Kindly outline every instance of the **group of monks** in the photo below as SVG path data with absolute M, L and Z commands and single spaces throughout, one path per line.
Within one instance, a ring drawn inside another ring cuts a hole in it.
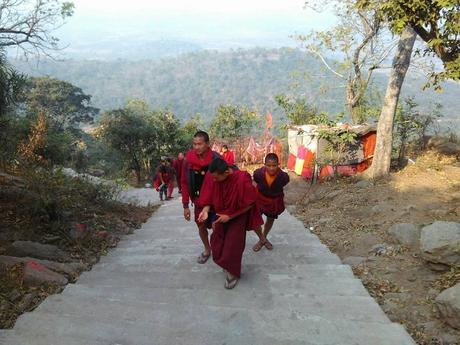
M 191 221 L 190 201 L 194 207 L 194 220 L 197 225 L 204 248 L 196 262 L 203 264 L 207 262 L 211 255 L 215 263 L 223 268 L 226 275 L 224 287 L 232 290 L 237 284 L 241 275 L 241 264 L 246 241 L 246 231 L 253 230 L 260 240 L 254 245 L 253 250 L 258 253 L 264 247 L 270 250 L 274 248 L 267 237 L 275 220 L 285 210 L 283 188 L 289 181 L 289 175 L 280 169 L 278 155 L 271 153 L 265 157 L 264 166 L 255 171 L 252 178 L 248 172 L 238 170 L 236 166 L 228 163 L 219 153 L 211 150 L 209 136 L 205 131 L 198 131 L 193 137 L 193 148 L 186 153 L 181 165 L 180 182 L 185 220 Z M 212 229 L 212 233 L 209 239 L 208 229 Z M 262 216 L 266 216 L 265 225 Z

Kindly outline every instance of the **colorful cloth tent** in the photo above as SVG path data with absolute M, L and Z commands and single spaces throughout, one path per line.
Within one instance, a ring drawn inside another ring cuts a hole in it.
M 359 125 L 355 126 L 341 125 L 332 128 L 313 125 L 305 125 L 301 126 L 291 126 L 288 130 L 288 136 L 289 154 L 287 164 L 287 168 L 295 173 L 308 179 L 321 178 L 327 176 L 331 176 L 335 173 L 348 176 L 365 170 L 370 166 L 374 152 L 376 139 L 376 131 L 375 127 L 368 125 Z M 339 133 L 342 131 L 349 131 L 356 134 L 356 138 L 354 144 L 348 144 L 341 154 L 335 167 L 329 163 L 325 163 L 331 154 L 329 141 L 321 139 L 319 135 L 321 131 L 332 131 Z

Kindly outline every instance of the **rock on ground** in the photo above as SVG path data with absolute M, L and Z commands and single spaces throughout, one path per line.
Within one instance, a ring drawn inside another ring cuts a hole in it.
M 57 246 L 29 241 L 15 241 L 6 251 L 6 255 L 20 257 L 31 257 L 35 258 L 55 261 L 68 262 L 72 261 L 69 255 L 65 252 L 59 249 Z
M 68 284 L 68 280 L 62 275 L 48 269 L 44 266 L 34 261 L 29 261 L 26 265 L 24 269 L 24 283 L 28 286 L 38 287 L 43 286 L 64 286 Z
M 36 263 L 43 266 L 52 271 L 62 274 L 70 281 L 75 281 L 80 274 L 80 273 L 89 269 L 88 265 L 81 263 L 76 262 L 68 263 L 63 263 L 55 262 L 47 260 L 41 260 L 28 257 L 23 257 L 21 258 L 9 256 L 0 256 L 0 271 L 5 270 L 14 265 L 19 263 L 26 266 L 30 263 Z
M 421 226 L 415 224 L 407 223 L 398 223 L 400 224 L 395 224 L 386 231 L 393 237 L 401 244 L 413 247 L 417 246 L 420 238 L 421 230 Z
M 460 264 L 460 223 L 452 222 L 437 221 L 430 225 L 426 226 L 422 229 L 420 243 L 421 255 L 426 261 L 448 265 Z
M 355 184 L 357 186 L 355 187 L 361 188 L 365 188 L 372 187 L 373 185 L 373 183 L 367 180 L 362 180 L 360 181 Z
M 436 298 L 435 302 L 438 309 L 441 315 L 448 324 L 457 329 L 460 329 L 460 283 L 450 288 L 445 290 Z
M 351 257 L 347 257 L 342 260 L 343 263 L 353 267 L 359 266 L 359 265 L 367 260 L 368 259 L 364 257 L 354 256 L 349 256 Z
M 0 272 L 6 271 L 15 265 L 20 264 L 24 266 L 23 275 L 23 283 L 29 286 L 55 285 L 53 286 L 62 286 L 67 284 L 68 280 L 64 275 L 68 276 L 70 280 L 74 281 L 79 274 L 85 269 L 87 268 L 84 264 L 74 263 L 65 264 L 43 260 L 38 260 L 31 258 L 20 258 L 8 256 L 0 256 Z

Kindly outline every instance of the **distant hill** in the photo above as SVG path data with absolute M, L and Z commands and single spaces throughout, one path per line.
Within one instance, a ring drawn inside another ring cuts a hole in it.
M 123 59 L 135 61 L 148 58 L 154 60 L 177 56 L 186 53 L 194 52 L 203 50 L 200 45 L 191 42 L 172 40 L 156 40 L 136 39 L 131 38 L 125 40 L 115 37 L 111 39 L 100 40 L 96 42 L 78 43 L 66 48 L 65 53 L 75 59 L 87 59 L 89 56 L 91 60 L 112 60 Z
M 336 113 L 344 110 L 344 90 L 340 86 L 341 82 L 325 70 L 319 62 L 304 52 L 287 48 L 281 49 L 268 49 L 258 48 L 248 50 L 238 50 L 225 52 L 205 51 L 188 53 L 175 58 L 165 58 L 158 61 L 151 60 L 131 61 L 126 60 L 108 61 L 69 60 L 65 61 L 42 61 L 38 67 L 31 62 L 13 61 L 19 70 L 32 75 L 48 75 L 71 82 L 93 96 L 94 105 L 103 109 L 108 109 L 122 106 L 128 98 L 142 98 L 154 107 L 170 107 L 182 120 L 195 113 L 201 113 L 206 120 L 210 118 L 218 104 L 225 103 L 243 104 L 256 108 L 261 112 L 271 110 L 278 121 L 282 114 L 276 106 L 273 96 L 279 93 L 286 93 L 297 96 L 302 95 L 321 110 Z M 428 107 L 435 101 L 444 105 L 443 113 L 446 118 L 459 119 L 459 106 L 460 84 L 448 83 L 441 94 L 429 90 L 421 91 L 425 80 L 414 73 L 409 73 L 403 91 L 403 97 L 410 95 L 415 97 L 421 108 Z M 377 72 L 374 84 L 382 96 L 386 86 L 386 74 Z

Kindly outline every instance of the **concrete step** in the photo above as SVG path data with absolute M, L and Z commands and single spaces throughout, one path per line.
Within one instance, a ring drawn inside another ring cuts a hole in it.
M 299 292 L 292 294 L 283 293 L 275 294 L 269 291 L 252 289 L 242 289 L 236 293 L 224 293 L 228 291 L 206 289 L 198 290 L 184 289 L 158 288 L 142 289 L 138 287 L 121 288 L 116 290 L 99 289 L 82 286 L 67 289 L 61 294 L 50 297 L 50 301 L 36 309 L 41 312 L 56 313 L 66 310 L 73 315 L 85 314 L 85 309 L 89 314 L 100 313 L 107 307 L 109 313 L 126 309 L 132 309 L 141 314 L 148 313 L 157 307 L 157 304 L 187 305 L 191 307 L 203 305 L 213 307 L 250 309 L 254 311 L 269 312 L 276 310 L 280 317 L 287 318 L 295 317 L 301 319 L 351 320 L 363 322 L 374 322 L 391 323 L 387 317 L 371 297 L 353 296 L 333 296 L 309 295 Z M 245 300 L 244 305 L 238 305 L 241 300 Z M 99 305 L 100 300 L 104 301 L 103 306 Z
M 321 255 L 295 254 L 281 255 L 274 252 L 269 255 L 262 252 L 257 255 L 243 255 L 243 266 L 247 264 L 251 265 L 258 264 L 262 266 L 268 266 L 281 264 L 286 266 L 300 264 L 306 265 L 313 264 L 334 264 L 338 265 L 342 264 L 340 259 L 336 255 L 326 253 Z M 141 255 L 133 254 L 127 256 L 121 257 L 111 254 L 100 259 L 101 263 L 127 264 L 156 265 L 178 265 L 182 263 L 195 263 L 198 253 L 189 255 L 175 254 L 164 255 L 156 254 Z
M 121 244 L 128 242 L 134 245 L 154 242 L 155 243 L 164 243 L 170 241 L 180 243 L 187 243 L 191 241 L 201 243 L 199 237 L 197 228 L 189 228 L 184 232 L 178 232 L 177 234 L 171 233 L 167 236 L 157 236 L 155 235 L 161 231 L 157 230 L 141 230 L 130 235 L 123 237 Z M 277 243 L 282 244 L 292 244 L 290 245 L 299 244 L 297 245 L 303 244 L 320 245 L 321 243 L 315 235 L 307 233 L 300 233 L 300 232 L 284 234 L 280 234 L 275 231 L 269 234 L 269 239 L 273 244 Z M 246 241 L 255 241 L 259 239 L 253 231 L 248 231 L 247 234 Z M 208 234 L 212 234 L 210 230 Z
M 136 272 L 124 272 L 121 274 L 112 274 L 109 272 L 101 272 L 96 275 L 89 272 L 85 272 L 80 277 L 75 286 L 84 285 L 90 287 L 101 288 L 99 287 L 112 288 L 130 287 L 134 285 L 147 289 L 156 287 L 161 288 L 166 288 L 205 289 L 222 291 L 225 277 L 223 272 L 208 273 L 205 275 L 192 272 L 180 272 L 180 274 L 175 274 L 171 272 L 151 272 L 140 275 Z M 301 291 L 306 294 L 315 295 L 358 296 L 368 296 L 367 292 L 362 285 L 360 280 L 352 278 L 343 278 L 327 277 L 313 278 L 295 275 L 281 274 L 259 274 L 245 275 L 241 279 L 239 284 L 241 288 L 268 289 L 275 292 L 280 291 L 287 293 Z
M 21 317 L 17 325 L 16 334 L 21 334 L 22 338 L 33 337 L 35 339 L 46 338 L 47 345 L 62 344 L 64 334 L 66 338 L 80 338 L 82 342 L 94 340 L 108 344 L 185 344 L 189 345 L 200 344 L 262 344 L 259 335 L 263 335 L 263 340 L 272 339 L 272 344 L 279 344 L 278 340 L 294 343 L 303 342 L 309 344 L 326 345 L 370 345 L 411 345 L 415 344 L 401 326 L 393 324 L 351 321 L 329 321 L 322 319 L 299 319 L 294 315 L 287 319 L 281 317 L 276 312 L 266 313 L 235 308 L 227 308 L 203 306 L 185 306 L 165 304 L 158 304 L 155 308 L 142 315 L 131 309 L 121 311 L 107 308 L 103 311 L 111 314 L 90 314 L 75 316 L 71 312 L 51 313 L 37 311 L 33 322 L 26 317 Z M 65 330 L 65 334 L 58 330 Z M 42 345 L 38 342 L 33 345 Z
M 153 243 L 142 245 L 135 245 L 127 247 L 120 247 L 113 250 L 113 255 L 147 254 L 157 254 L 166 255 L 179 253 L 184 254 L 194 255 L 199 253 L 200 248 L 196 243 L 190 244 L 164 244 L 160 245 Z M 261 250 L 260 253 L 254 255 L 275 255 L 280 252 L 295 254 L 300 254 L 307 253 L 310 255 L 315 255 L 330 254 L 330 251 L 325 246 L 309 245 L 310 244 L 302 245 L 276 244 L 273 251 Z M 256 242 L 246 244 L 246 253 L 249 255 L 252 251 L 252 247 Z
M 168 236 L 156 236 L 156 233 L 150 232 L 140 235 L 136 233 L 135 234 L 123 237 L 119 244 L 120 248 L 128 247 L 143 246 L 150 244 L 161 245 L 188 245 L 195 244 L 202 245 L 198 235 L 197 229 L 190 229 L 185 235 L 180 233 L 179 234 L 171 234 Z M 317 238 L 307 234 L 287 234 L 283 235 L 274 233 L 269 235 L 270 242 L 275 246 L 280 244 L 299 245 L 317 246 L 326 248 L 326 246 L 320 242 Z M 247 233 L 246 243 L 251 246 L 256 243 L 258 239 L 254 232 L 251 231 Z
M 188 226 L 178 225 L 174 228 L 167 224 L 158 224 L 153 227 L 148 228 L 144 227 L 140 230 L 132 235 L 128 236 L 130 240 L 136 241 L 137 240 L 147 240 L 170 239 L 199 239 L 198 234 L 198 230 L 196 226 L 186 225 Z M 270 239 L 287 235 L 287 239 L 298 239 L 302 241 L 318 241 L 318 238 L 312 233 L 304 231 L 291 231 L 293 230 L 280 231 L 277 229 L 268 235 Z M 247 231 L 247 236 L 256 238 L 254 231 Z M 209 234 L 211 234 L 211 230 L 209 230 Z
M 332 264 L 328 265 L 318 264 L 305 265 L 299 264 L 284 265 L 284 264 L 261 265 L 257 264 L 244 264 L 243 269 L 244 275 L 248 275 L 264 273 L 281 274 L 294 274 L 317 278 L 321 277 L 350 278 L 354 276 L 349 265 L 336 265 Z M 174 272 L 175 275 L 179 272 L 194 272 L 202 274 L 218 272 L 223 271 L 220 267 L 214 264 L 211 259 L 206 264 L 202 265 L 196 263 L 196 257 L 186 262 L 182 261 L 176 265 L 163 265 L 139 264 L 134 262 L 114 263 L 108 262 L 99 264 L 93 267 L 92 271 L 95 275 L 101 272 L 118 272 L 122 273 L 129 272 L 147 273 L 156 272 Z

